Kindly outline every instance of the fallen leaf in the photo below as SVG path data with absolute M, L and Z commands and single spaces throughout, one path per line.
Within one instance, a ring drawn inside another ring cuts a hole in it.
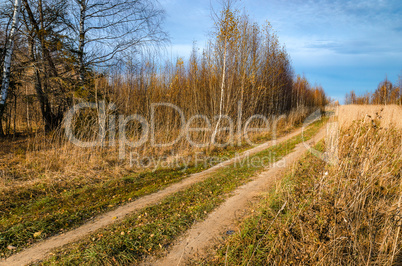
M 37 231 L 39 232 L 35 232 L 33 235 L 34 238 L 36 238 L 40 237 L 43 231 Z

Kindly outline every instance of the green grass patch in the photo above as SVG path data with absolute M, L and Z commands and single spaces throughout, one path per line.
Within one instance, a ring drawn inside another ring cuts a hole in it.
M 154 172 L 148 172 L 136 174 L 121 178 L 108 181 L 103 183 L 91 184 L 73 189 L 69 188 L 60 188 L 56 190 L 48 191 L 48 188 L 34 187 L 24 193 L 20 194 L 20 198 L 13 197 L 17 202 L 2 202 L 2 214 L 0 218 L 0 250 L 2 256 L 9 255 L 11 251 L 6 248 L 10 245 L 15 246 L 20 249 L 29 245 L 40 239 L 44 239 L 55 234 L 78 226 L 84 223 L 87 219 L 110 210 L 128 201 L 134 200 L 144 195 L 149 194 L 181 180 L 193 173 L 199 172 L 203 170 L 201 165 L 197 167 L 191 166 L 187 168 L 161 169 Z M 35 197 L 30 200 L 31 194 L 41 194 L 41 197 Z M 41 232 L 40 237 L 33 237 L 36 232 Z

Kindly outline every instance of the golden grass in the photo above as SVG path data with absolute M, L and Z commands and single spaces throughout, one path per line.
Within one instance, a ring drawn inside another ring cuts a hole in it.
M 213 260 L 209 260 L 207 264 L 250 265 L 395 265 L 402 262 L 401 210 L 402 206 L 402 132 L 393 128 L 380 127 L 381 119 L 355 121 L 341 132 L 339 142 L 339 164 L 332 166 L 310 154 L 293 167 L 286 178 L 281 181 L 281 185 L 271 192 L 257 207 L 258 211 L 242 223 L 240 232 L 229 239 L 219 251 L 220 257 Z
M 112 161 L 117 158 L 116 149 L 84 149 L 76 147 L 68 143 L 60 142 L 56 139 L 42 138 L 38 136 L 26 142 L 24 147 L 19 141 L 18 146 L 8 145 L 9 156 L 0 157 L 5 163 L 2 168 L 7 170 L 8 178 L 2 180 L 7 184 L 0 189 L 0 202 L 4 208 L 0 209 L 0 214 L 2 221 L 0 225 L 0 256 L 8 256 L 13 252 L 7 249 L 9 244 L 19 249 L 32 244 L 39 239 L 32 235 L 42 231 L 41 240 L 55 234 L 82 224 L 87 219 L 131 200 L 156 191 L 181 180 L 192 173 L 199 172 L 206 168 L 202 162 L 198 166 L 191 162 L 188 169 L 181 167 L 162 169 L 153 172 L 149 170 L 139 173 L 127 175 L 127 172 L 141 171 L 141 169 L 128 168 L 127 162 Z M 213 151 L 206 151 L 205 157 L 211 156 L 223 158 L 233 157 L 234 153 L 249 148 L 246 145 Z M 281 127 L 282 135 L 286 133 L 290 126 L 289 121 L 295 121 L 301 119 L 292 114 Z M 177 152 L 191 154 L 190 150 L 178 149 Z M 22 147 L 26 149 L 26 153 L 17 151 Z M 260 136 L 262 141 L 271 136 Z
M 339 122 L 341 127 L 346 127 L 351 125 L 353 121 L 364 119 L 376 118 L 376 113 L 381 117 L 381 126 L 388 128 L 392 125 L 398 129 L 402 129 L 402 106 L 394 105 L 386 105 L 388 106 L 380 105 L 344 105 L 339 107 Z
M 65 139 L 63 134 L 57 131 L 52 135 L 36 134 L 25 138 L 0 140 L 1 149 L 0 154 L 0 192 L 16 189 L 20 187 L 42 184 L 46 186 L 51 186 L 56 183 L 69 184 L 73 186 L 81 186 L 95 182 L 103 182 L 117 177 L 121 177 L 136 172 L 153 169 L 153 164 L 149 169 L 145 169 L 130 165 L 129 152 L 134 152 L 142 156 L 159 158 L 166 157 L 166 161 L 172 160 L 178 156 L 184 159 L 193 156 L 197 152 L 202 152 L 207 155 L 214 155 L 224 152 L 232 152 L 239 149 L 243 149 L 248 146 L 238 147 L 195 149 L 183 140 L 171 147 L 159 148 L 152 147 L 148 144 L 136 149 L 127 148 L 127 158 L 119 161 L 119 147 L 107 147 L 81 148 L 74 145 Z M 288 132 L 296 124 L 300 124 L 307 115 L 309 110 L 305 109 L 294 111 L 278 124 L 278 132 Z M 260 142 L 270 138 L 271 134 L 263 133 L 253 134 L 252 139 Z M 156 138 L 166 141 L 162 132 L 157 132 Z M 202 141 L 211 137 L 201 136 Z M 220 137 L 224 139 L 225 135 Z

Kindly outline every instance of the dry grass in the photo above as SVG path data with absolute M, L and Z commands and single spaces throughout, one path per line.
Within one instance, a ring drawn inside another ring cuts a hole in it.
M 196 149 L 192 147 L 184 139 L 171 147 L 160 148 L 150 147 L 149 143 L 137 149 L 127 148 L 127 155 L 125 160 L 119 160 L 119 146 L 111 147 L 81 148 L 74 145 L 65 139 L 63 133 L 57 132 L 50 136 L 38 134 L 22 138 L 0 140 L 2 148 L 0 152 L 0 192 L 11 189 L 18 189 L 19 187 L 30 186 L 40 183 L 47 186 L 53 183 L 69 183 L 81 186 L 88 183 L 99 182 L 123 176 L 133 172 L 148 170 L 134 165 L 130 165 L 129 152 L 137 153 L 141 156 L 154 157 L 158 159 L 162 156 L 167 161 L 178 156 L 186 160 L 198 152 L 209 155 L 215 155 L 222 152 L 231 153 L 236 150 L 248 148 L 244 142 L 241 147 L 230 146 L 222 149 L 214 147 Z M 290 131 L 296 124 L 300 124 L 307 115 L 308 109 L 292 112 L 278 124 L 278 133 Z M 252 136 L 253 141 L 260 142 L 272 138 L 271 133 L 260 133 Z M 165 135 L 160 132 L 160 137 L 157 141 L 166 142 Z M 200 136 L 200 142 L 211 137 L 209 136 Z M 221 134 L 220 138 L 226 141 L 227 136 Z M 149 165 L 152 170 L 154 165 Z
M 98 230 L 80 240 L 53 251 L 54 255 L 39 265 L 81 265 L 137 265 L 149 255 L 156 256 L 166 253 L 177 238 L 192 226 L 196 222 L 202 220 L 226 199 L 239 186 L 249 181 L 258 173 L 264 169 L 264 165 L 233 164 L 232 166 L 221 168 L 206 179 L 163 199 L 158 204 L 148 207 L 128 216 L 122 221 Z M 305 132 L 304 137 L 300 134 L 251 156 L 250 160 L 262 158 L 275 153 L 273 160 L 277 161 L 293 151 L 298 144 L 313 137 L 327 120 L 323 119 L 311 125 Z
M 377 112 L 381 117 L 381 126 L 389 128 L 392 124 L 396 129 L 402 129 L 402 106 L 396 105 L 386 105 L 388 106 L 380 105 L 345 105 L 339 107 L 339 122 L 341 127 L 350 126 L 354 121 L 362 119 L 369 119 L 368 115 L 375 119 Z
M 12 253 L 31 245 L 39 240 L 35 235 L 40 232 L 40 240 L 80 225 L 88 219 L 126 202 L 156 191 L 181 180 L 190 174 L 201 171 L 207 166 L 192 163 L 186 168 L 182 166 L 173 168 L 160 169 L 156 171 L 128 168 L 128 162 L 112 161 L 113 157 L 118 159 L 116 149 L 82 149 L 65 142 L 61 142 L 58 138 L 52 140 L 48 138 L 40 139 L 38 135 L 25 145 L 26 152 L 19 153 L 17 148 L 10 144 L 9 150 L 10 154 L 1 159 L 5 162 L 13 162 L 13 164 L 4 165 L 4 169 L 8 170 L 9 177 L 3 181 L 8 185 L 0 189 L 0 202 L 3 207 L 0 211 L 0 256 L 8 256 Z M 218 149 L 213 151 L 205 150 L 206 159 L 210 156 L 225 158 L 232 157 L 234 153 L 247 148 L 246 146 L 230 147 L 226 149 Z M 289 122 L 302 119 L 292 114 L 281 126 L 281 130 L 285 135 L 290 126 Z M 24 171 L 25 175 L 15 179 L 10 175 L 19 171 Z M 187 153 L 191 155 L 192 151 L 179 149 L 175 152 Z M 9 244 L 19 249 L 13 251 L 8 249 Z M 255 135 L 263 140 L 271 136 L 261 136 Z M 206 162 L 212 166 L 218 162 Z M 138 172 L 127 175 L 127 172 Z M 19 147 L 24 146 L 19 142 Z
M 220 257 L 215 260 L 207 260 L 207 264 L 252 265 L 391 265 L 401 257 L 402 243 L 400 231 L 402 199 L 402 132 L 392 128 L 387 129 L 380 126 L 382 119 L 356 121 L 343 131 L 339 143 L 339 165 L 331 166 L 311 155 L 300 161 L 283 181 L 281 185 L 262 201 L 256 213 L 242 223 L 240 232 L 228 240 L 220 250 Z

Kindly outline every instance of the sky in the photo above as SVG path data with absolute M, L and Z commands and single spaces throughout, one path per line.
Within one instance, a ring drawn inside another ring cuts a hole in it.
M 304 74 L 312 85 L 321 85 L 329 96 L 342 102 L 346 93 L 353 90 L 358 94 L 374 91 L 380 82 L 387 78 L 392 82 L 398 82 L 398 76 L 402 74 L 402 0 L 246 0 L 241 0 L 236 3 L 237 9 L 248 14 L 252 20 L 262 25 L 268 20 L 289 54 L 296 74 Z M 159 0 L 166 13 L 165 28 L 169 35 L 171 43 L 168 47 L 168 53 L 171 58 L 181 57 L 188 58 L 194 43 L 201 49 L 205 46 L 209 34 L 213 28 L 213 23 L 211 17 L 211 6 L 217 13 L 221 8 L 219 1 L 207 0 Z

